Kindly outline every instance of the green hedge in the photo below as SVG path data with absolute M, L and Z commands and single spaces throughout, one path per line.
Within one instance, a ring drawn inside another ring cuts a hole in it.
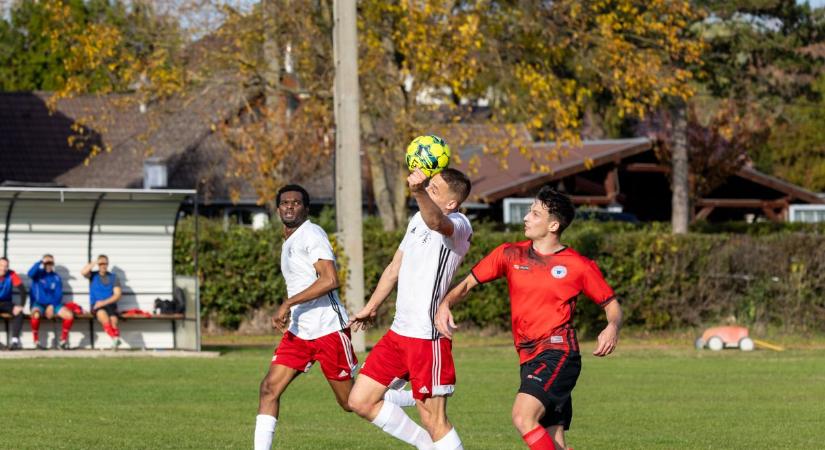
M 565 243 L 597 261 L 621 300 L 625 311 L 625 323 L 648 331 L 713 324 L 733 317 L 741 324 L 778 326 L 799 331 L 821 329 L 825 319 L 825 236 L 815 228 L 782 227 L 746 234 L 696 232 L 682 236 L 672 236 L 667 226 L 657 224 L 641 227 L 616 223 L 576 222 L 564 236 Z M 202 315 L 228 328 L 236 328 L 251 310 L 280 302 L 285 294 L 285 287 L 279 269 L 281 230 L 278 224 L 259 231 L 239 226 L 223 227 L 222 222 L 201 219 L 200 264 Z M 507 287 L 503 280 L 479 286 L 455 312 L 458 320 L 479 326 L 506 329 L 509 323 Z M 367 219 L 364 230 L 366 295 L 371 292 L 400 241 L 403 231 L 385 233 L 376 219 Z M 522 239 L 521 230 L 507 230 L 496 224 L 476 223 L 472 247 L 456 278 L 466 275 L 474 263 L 500 243 Z M 175 250 L 176 272 L 192 275 L 193 220 L 184 218 L 178 226 Z M 603 313 L 588 300 L 580 299 L 576 324 L 583 333 L 594 333 L 603 325 Z M 394 301 L 392 297 L 381 311 L 380 321 L 385 325 L 391 320 Z M 329 212 L 316 219 L 328 232 L 335 226 Z

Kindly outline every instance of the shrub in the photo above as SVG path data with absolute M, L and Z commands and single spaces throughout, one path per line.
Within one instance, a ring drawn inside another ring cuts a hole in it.
M 646 330 L 656 330 L 714 324 L 732 317 L 740 324 L 777 326 L 797 330 L 818 329 L 825 320 L 825 235 L 812 228 L 761 226 L 758 232 L 734 233 L 694 233 L 674 237 L 666 224 L 638 225 L 582 221 L 574 223 L 564 236 L 564 242 L 597 262 L 623 304 L 626 324 Z M 258 231 L 235 225 L 224 229 L 221 221 L 201 219 L 199 260 L 202 312 L 204 318 L 214 318 L 224 327 L 235 328 L 254 309 L 278 304 L 286 293 L 279 267 L 282 232 L 279 223 Z M 505 280 L 479 286 L 454 311 L 457 320 L 481 327 L 509 328 L 509 300 Z M 365 294 L 368 298 L 400 243 L 404 231 L 384 232 L 377 218 L 367 218 L 364 223 L 364 256 Z M 454 281 L 462 279 L 481 258 L 501 243 L 523 239 L 520 227 L 509 230 L 499 224 L 476 222 L 472 246 Z M 193 219 L 187 218 L 179 222 L 175 242 L 175 267 L 178 274 L 193 274 Z M 579 302 L 576 320 L 580 333 L 593 335 L 604 324 L 603 311 L 583 297 Z M 386 325 L 391 321 L 394 305 L 394 294 L 379 312 L 379 324 Z M 315 220 L 330 232 L 335 223 L 328 210 Z M 346 272 L 347 259 L 339 257 L 342 274 Z

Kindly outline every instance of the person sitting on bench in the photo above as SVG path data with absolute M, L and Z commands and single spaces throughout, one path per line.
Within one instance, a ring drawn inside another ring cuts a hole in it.
M 57 316 L 62 319 L 62 327 L 59 348 L 64 350 L 69 349 L 68 336 L 74 320 L 74 316 L 70 309 L 63 306 L 62 291 L 62 280 L 60 276 L 55 270 L 55 260 L 51 254 L 46 254 L 30 268 L 28 275 L 32 282 L 31 293 L 31 325 L 35 346 L 39 349 L 47 348 L 39 342 L 39 329 L 41 317 L 45 316 L 48 320 Z
M 20 340 L 20 335 L 23 323 L 23 309 L 25 305 L 27 292 L 24 284 L 16 273 L 9 269 L 9 260 L 5 257 L 0 257 L 0 313 L 5 313 L 12 314 L 12 337 L 10 346 L 10 350 L 18 350 L 22 348 Z M 13 296 L 13 290 L 16 286 L 19 296 L 16 300 Z M 0 348 L 4 345 L 0 343 Z
M 96 262 L 90 262 L 81 269 L 81 275 L 90 280 L 90 306 L 93 313 L 113 342 L 112 348 L 116 350 L 121 343 L 118 325 L 118 312 L 116 304 L 122 294 L 121 283 L 114 273 L 108 271 L 109 261 L 107 255 L 99 255 Z M 98 267 L 96 272 L 91 271 L 96 263 Z

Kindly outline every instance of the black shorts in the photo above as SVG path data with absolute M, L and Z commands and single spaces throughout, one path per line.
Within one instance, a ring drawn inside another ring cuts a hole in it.
M 11 313 L 13 306 L 21 306 L 21 307 L 25 306 L 25 302 L 21 301 L 20 297 L 13 297 L 11 301 L 0 301 L 0 312 L 4 312 Z
M 102 310 L 106 311 L 109 316 L 118 316 L 118 312 L 117 307 L 115 303 L 113 303 L 105 306 L 101 308 L 96 309 L 94 312 L 95 318 L 97 315 L 97 311 Z
M 575 386 L 581 370 L 581 358 L 580 353 L 572 351 L 568 352 L 560 350 L 547 350 L 521 365 L 521 384 L 518 393 L 525 393 L 538 399 L 544 406 L 546 411 L 539 423 L 544 427 L 563 425 L 565 430 L 569 429 L 572 419 L 572 391 Z

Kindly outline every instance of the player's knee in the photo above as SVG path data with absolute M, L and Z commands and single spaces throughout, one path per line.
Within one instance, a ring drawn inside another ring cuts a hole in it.
M 538 424 L 535 419 L 524 414 L 520 411 L 514 409 L 512 412 L 512 421 L 515 428 L 523 435 L 534 429 Z
M 353 412 L 353 409 L 350 407 L 349 402 L 347 398 L 342 399 L 340 398 L 336 398 L 337 401 L 340 407 L 346 412 Z
M 265 377 L 262 381 L 260 385 L 260 397 L 273 400 L 277 400 L 280 394 L 274 382 L 269 377 Z
M 372 405 L 367 401 L 363 398 L 359 398 L 358 396 L 350 395 L 346 402 L 348 411 L 354 412 L 358 415 L 362 417 L 367 417 L 372 409 L 373 405 Z

